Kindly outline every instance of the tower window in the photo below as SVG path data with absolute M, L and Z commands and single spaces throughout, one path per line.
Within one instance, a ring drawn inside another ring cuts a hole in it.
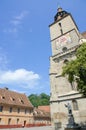
M 62 26 L 61 23 L 57 23 L 59 24 L 61 34 L 63 34 Z
M 61 34 L 63 34 L 63 30 L 61 29 L 60 28 Z
M 73 108 L 73 110 L 78 110 L 78 104 L 76 100 L 74 100 L 76 99 L 72 100 Z
M 61 27 L 61 23 L 59 23 L 60 28 Z

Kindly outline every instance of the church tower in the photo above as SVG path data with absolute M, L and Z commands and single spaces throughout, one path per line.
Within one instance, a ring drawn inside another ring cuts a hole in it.
M 69 83 L 67 79 L 67 78 L 62 76 L 62 68 L 66 63 L 67 62 L 76 58 L 75 54 L 76 50 L 76 49 L 79 45 L 79 41 L 81 37 L 81 34 L 80 34 L 77 26 L 71 14 L 61 9 L 63 8 L 59 7 L 56 14 L 54 18 L 54 22 L 50 25 L 49 24 L 50 31 L 51 45 L 52 51 L 52 55 L 50 58 L 50 68 L 49 72 L 50 80 L 50 87 L 51 93 L 50 98 L 51 114 L 51 118 L 52 124 L 57 124 L 59 128 L 62 127 L 64 127 L 68 120 L 67 112 L 67 108 L 65 108 L 65 104 L 70 103 L 72 107 L 74 114 L 75 114 L 76 122 L 80 122 L 80 115 L 79 110 L 82 108 L 79 108 L 81 97 L 76 88 L 76 83 L 72 84 Z M 86 99 L 82 99 L 85 100 L 86 103 Z

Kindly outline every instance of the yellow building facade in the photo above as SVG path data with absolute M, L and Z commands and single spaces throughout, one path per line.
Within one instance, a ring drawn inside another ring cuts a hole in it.
M 33 124 L 33 107 L 29 100 L 26 96 L 25 94 L 21 94 L 16 92 L 11 91 L 5 88 L 6 89 L 0 89 L 0 128 L 4 128 L 7 127 L 5 128 L 14 127 L 19 127 L 30 126 L 28 125 Z

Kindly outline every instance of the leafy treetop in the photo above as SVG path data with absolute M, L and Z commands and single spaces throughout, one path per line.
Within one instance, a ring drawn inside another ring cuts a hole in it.
M 82 93 L 86 98 L 86 43 L 83 43 L 76 51 L 76 59 L 66 63 L 66 64 L 63 68 L 63 73 L 62 74 L 63 76 L 68 75 L 68 79 L 72 86 L 73 81 L 75 81 L 76 80 L 77 84 L 77 88 L 81 94 Z M 76 79 L 75 78 L 76 76 Z
M 44 93 L 39 94 L 41 95 L 33 94 L 29 95 L 28 97 L 31 102 L 32 103 L 34 107 L 36 107 L 44 105 L 49 105 L 50 96 Z

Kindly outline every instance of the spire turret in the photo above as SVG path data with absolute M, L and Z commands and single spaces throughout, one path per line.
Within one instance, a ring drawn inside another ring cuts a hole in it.
M 68 12 L 64 11 L 63 10 L 60 6 L 59 6 L 57 10 L 57 12 L 55 16 L 54 17 L 54 21 L 56 21 L 62 18 L 68 14 L 70 14 Z

